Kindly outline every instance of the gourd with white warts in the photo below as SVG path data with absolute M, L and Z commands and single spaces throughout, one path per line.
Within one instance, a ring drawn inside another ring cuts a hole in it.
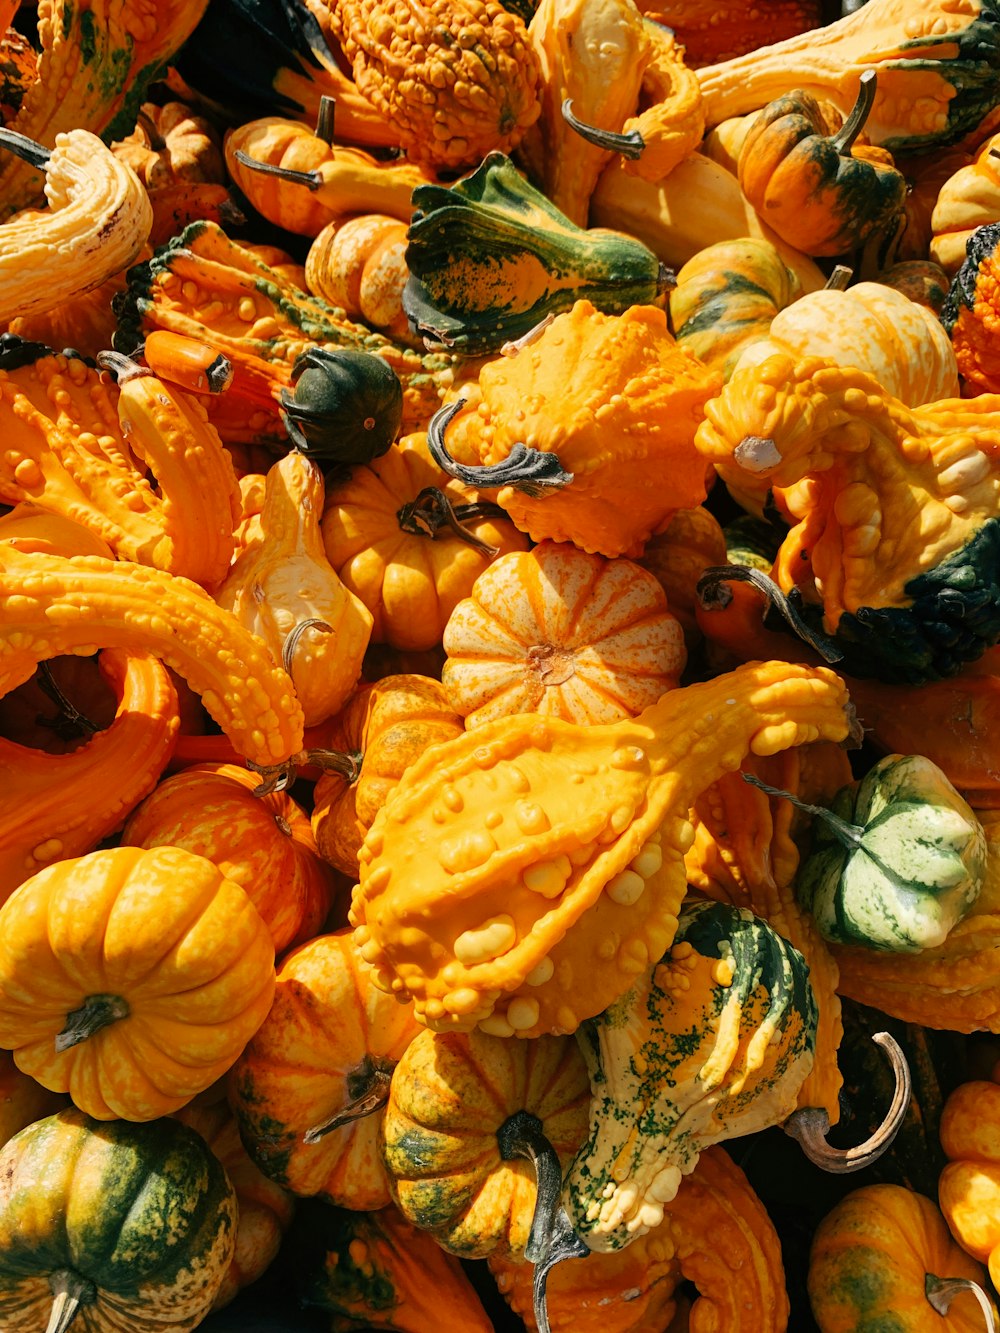
M 852 731 L 845 686 L 832 672 L 778 662 L 751 664 L 705 683 L 670 692 L 636 718 L 592 727 L 524 714 L 501 719 L 426 752 L 405 774 L 379 814 L 362 847 L 351 918 L 363 956 L 373 965 L 377 984 L 414 1003 L 418 1020 L 432 1028 L 468 1030 L 478 1025 L 497 1035 L 567 1033 L 617 999 L 670 945 L 687 882 L 682 857 L 694 835 L 687 815 L 699 793 L 725 772 L 737 768 L 748 751 L 763 755 L 819 739 L 844 741 Z

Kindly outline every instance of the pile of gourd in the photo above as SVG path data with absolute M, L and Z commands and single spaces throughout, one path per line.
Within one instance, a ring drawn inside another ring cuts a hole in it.
M 1000 0 L 870 0 L 839 17 L 809 0 L 381 0 L 0 0 L 0 744 L 0 1327 L 13 1333 L 243 1327 L 275 1301 L 268 1328 L 775 1333 L 785 1329 L 997 1330 L 1000 1242 Z

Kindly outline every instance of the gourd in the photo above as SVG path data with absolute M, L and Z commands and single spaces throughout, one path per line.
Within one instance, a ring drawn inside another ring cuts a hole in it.
M 311 1269 L 305 1296 L 306 1304 L 330 1313 L 330 1330 L 348 1333 L 359 1326 L 390 1329 L 402 1333 L 438 1333 L 443 1324 L 470 1333 L 493 1333 L 493 1327 L 459 1261 L 443 1249 L 431 1236 L 408 1223 L 392 1205 L 374 1212 L 362 1213 L 326 1208 L 309 1243 L 322 1251 L 316 1269 Z
M 444 687 L 436 680 L 414 674 L 392 674 L 359 689 L 331 725 L 323 740 L 323 772 L 315 786 L 311 821 L 318 848 L 327 861 L 346 874 L 356 877 L 358 870 L 358 851 L 377 813 L 409 765 L 429 747 L 462 734 L 462 717 L 451 707 Z
M 1000 222 L 980 226 L 970 236 L 966 246 L 966 256 L 955 275 L 941 314 L 941 321 L 951 338 L 960 374 L 965 382 L 967 395 L 997 392 L 1000 387 L 1000 368 L 993 345 L 994 306 L 996 286 L 996 249 L 1000 236 Z
M 358 944 L 374 971 L 376 984 L 413 1001 L 418 1020 L 433 1028 L 467 1030 L 485 1022 L 488 1031 L 507 1036 L 571 1032 L 612 1003 L 669 947 L 687 882 L 681 857 L 694 836 L 687 815 L 699 792 L 740 763 L 748 750 L 764 755 L 808 740 L 843 740 L 849 731 L 842 683 L 830 672 L 773 662 L 752 664 L 710 681 L 669 692 L 636 719 L 589 727 L 522 713 L 498 720 L 428 751 L 409 768 L 377 817 L 359 855 L 359 881 L 350 910 Z
M 899 261 L 884 271 L 880 279 L 883 284 L 904 295 L 917 304 L 939 315 L 947 297 L 950 284 L 945 270 L 933 261 L 915 259 Z
M 423 434 L 407 435 L 370 464 L 354 468 L 349 479 L 329 485 L 320 526 L 327 558 L 346 587 L 360 598 L 374 618 L 371 640 L 404 650 L 424 651 L 439 645 L 450 614 L 496 555 L 526 549 L 528 542 L 497 506 L 480 500 L 478 491 L 453 479 L 433 461 Z
M 403 429 L 423 428 L 453 379 L 452 358 L 401 347 L 381 335 L 346 319 L 341 312 L 304 292 L 232 240 L 215 223 L 201 222 L 190 226 L 146 263 L 130 270 L 128 291 L 121 304 L 115 345 L 129 352 L 155 329 L 165 328 L 213 345 L 234 364 L 234 382 L 230 389 L 206 402 L 211 417 L 225 442 L 268 443 L 287 449 L 287 435 L 279 414 L 281 390 L 288 385 L 296 359 L 309 349 L 349 348 L 381 355 L 400 378 L 404 394 Z
M 800 901 L 811 912 L 822 935 L 830 941 L 887 951 L 916 952 L 942 944 L 952 929 L 973 909 L 986 873 L 987 843 L 981 823 L 938 767 L 920 755 L 889 755 L 879 760 L 858 784 L 841 788 L 829 808 L 815 807 L 810 851 L 801 864 L 795 883 Z
M 741 0 L 724 0 L 721 4 L 711 0 L 656 0 L 640 0 L 639 8 L 649 19 L 672 27 L 687 49 L 687 58 L 692 67 L 714 63 L 748 52 L 759 46 L 763 30 L 759 22 L 752 19 Z M 814 0 L 769 0 L 765 14 L 767 34 L 778 40 L 816 28 L 821 22 L 821 6 Z
M 196 395 L 222 393 L 232 385 L 233 369 L 231 362 L 215 348 L 200 341 L 164 330 L 157 330 L 144 339 L 141 351 L 141 359 L 157 377 Z
M 190 1104 L 174 1113 L 173 1118 L 200 1135 L 222 1165 L 236 1193 L 237 1217 L 234 1253 L 211 1307 L 215 1311 L 229 1304 L 240 1290 L 259 1279 L 276 1257 L 284 1233 L 289 1229 L 294 1213 L 294 1201 L 287 1192 L 267 1177 L 253 1164 L 242 1144 L 234 1117 L 223 1099 L 208 1105 Z
M 953 276 L 965 260 L 967 244 L 976 228 L 1000 221 L 1000 173 L 998 169 L 997 154 L 1000 147 L 1000 135 L 995 134 L 983 142 L 972 161 L 959 166 L 941 185 L 931 218 L 933 237 L 930 244 L 930 256 Z
M 993 547 L 1000 532 L 996 519 L 994 444 L 990 427 L 993 399 L 948 400 L 911 409 L 886 393 L 873 377 L 857 369 L 836 367 L 826 358 L 775 356 L 736 374 L 706 409 L 706 420 L 696 433 L 695 446 L 728 483 L 781 486 L 782 505 L 795 525 L 780 546 L 772 577 L 813 647 L 851 674 L 914 684 L 953 675 L 1000 637 L 1000 592 L 993 579 Z
M 119 647 L 151 653 L 187 680 L 241 755 L 262 766 L 282 764 L 302 747 L 302 712 L 287 673 L 275 664 L 262 644 L 193 583 L 143 566 L 96 557 L 71 557 L 21 552 L 0 541 L 0 696 L 30 677 L 39 661 L 68 653 L 91 654 L 100 647 Z M 27 579 L 33 591 L 29 599 L 22 594 Z
M 955 1244 L 936 1205 L 924 1196 L 893 1184 L 867 1185 L 846 1195 L 820 1222 L 810 1252 L 808 1287 L 812 1312 L 822 1333 L 872 1333 L 888 1319 L 908 1333 L 931 1333 L 945 1326 L 956 1333 L 977 1333 L 994 1328 L 995 1308 L 982 1287 L 984 1271 Z
M 42 312 L 69 301 L 117 274 L 134 260 L 149 236 L 153 215 L 144 189 L 132 171 L 117 160 L 95 135 L 82 128 L 59 134 L 51 150 L 11 130 L 0 130 L 0 146 L 44 172 L 48 210 L 31 210 L 10 218 L 0 226 L 0 322 Z
M 9 1052 L 3 1051 L 0 1055 L 0 1148 L 25 1127 L 64 1108 L 68 1103 L 64 1096 L 51 1092 L 17 1068 Z
M 423 185 L 414 190 L 406 260 L 411 275 L 403 291 L 403 307 L 413 329 L 467 356 L 487 355 L 528 334 L 546 317 L 568 310 L 581 299 L 606 312 L 618 315 L 634 305 L 651 304 L 673 284 L 673 275 L 642 242 L 619 231 L 579 228 L 518 172 L 508 157 L 491 152 L 474 172 L 451 186 Z
M 588 301 L 579 300 L 513 356 L 487 362 L 479 372 L 480 403 L 468 413 L 466 439 L 478 451 L 480 467 L 456 462 L 448 453 L 445 431 L 465 399 L 441 409 L 431 421 L 427 441 L 436 463 L 466 484 L 499 489 L 496 500 L 516 525 L 536 542 L 549 538 L 609 557 L 637 556 L 652 533 L 663 526 L 677 509 L 695 507 L 705 496 L 706 466 L 690 444 L 707 402 L 718 391 L 719 378 L 676 344 L 667 330 L 665 312 L 649 305 L 633 306 L 622 315 L 603 314 Z M 666 472 L 672 479 L 668 492 L 650 485 L 650 476 Z M 611 485 L 617 498 L 613 509 L 605 501 Z
M 85 742 L 69 753 L 48 755 L 22 744 L 0 738 L 0 847 L 0 903 L 4 902 L 18 885 L 52 862 L 88 853 L 119 827 L 124 816 L 153 789 L 172 754 L 179 727 L 178 697 L 166 669 L 152 656 L 123 649 L 107 649 L 99 658 L 101 676 L 114 693 L 114 715 L 109 725 L 99 731 L 89 719 Z
M 938 1202 L 952 1235 L 969 1255 L 987 1265 L 993 1281 L 1000 1271 L 1000 1147 L 997 1136 L 998 1115 L 1000 1111 L 1000 1087 L 993 1081 L 973 1080 L 959 1084 L 951 1093 L 943 1109 L 940 1124 L 941 1145 L 949 1160 L 938 1180 Z
M 318 854 L 306 812 L 284 790 L 257 796 L 253 794 L 260 781 L 251 771 L 234 764 L 195 764 L 164 779 L 131 813 L 120 836 L 123 847 L 177 846 L 214 862 L 225 877 L 242 887 L 267 925 L 277 954 L 318 934 L 334 899 L 335 879 Z
M 87 1328 L 97 1330 L 127 1327 L 141 1333 L 167 1329 L 187 1333 L 206 1317 L 233 1257 L 237 1224 L 237 1198 L 222 1166 L 198 1134 L 168 1117 L 149 1124 L 95 1121 L 73 1107 L 28 1126 L 0 1151 L 0 1319 L 8 1330 Z
M 692 1170 L 702 1149 L 721 1140 L 776 1125 L 791 1114 L 814 1058 L 816 1007 L 803 957 L 751 912 L 717 903 L 693 902 L 682 908 L 671 948 L 620 1000 L 582 1026 L 576 1035 L 588 1066 L 592 1093 L 589 1136 L 567 1169 L 561 1198 L 574 1230 L 590 1249 L 620 1249 L 663 1222 L 665 1205 L 676 1197 L 681 1178 Z
M 585 1136 L 589 1095 L 585 1064 L 573 1040 L 544 1036 L 535 1041 L 513 1043 L 482 1033 L 436 1033 L 424 1030 L 411 1041 L 393 1072 L 381 1133 L 381 1149 L 394 1200 L 408 1222 L 430 1233 L 445 1250 L 467 1259 L 491 1255 L 535 1258 L 529 1242 L 538 1199 L 542 1210 L 558 1197 L 560 1172 Z
M 514 147 L 539 114 L 538 61 L 522 20 L 494 0 L 437 0 L 419 17 L 402 5 L 383 15 L 356 0 L 342 0 L 329 8 L 331 28 L 351 66 L 359 93 L 394 125 L 403 146 L 413 161 L 451 169 L 471 166 L 493 150 L 507 151 Z
M 0 907 L 0 1045 L 13 1051 L 17 1066 L 53 1091 L 69 1092 L 77 1107 L 98 1119 L 152 1120 L 179 1108 L 226 1072 L 267 1014 L 274 990 L 273 945 L 268 929 L 245 893 L 205 858 L 179 848 L 118 847 L 55 863 L 34 874 Z
M 7 129 L 46 145 L 58 144 L 59 133 L 84 131 L 83 166 L 93 157 L 101 161 L 111 154 L 93 143 L 97 135 L 109 142 L 131 131 L 146 89 L 189 36 L 206 8 L 206 0 L 165 0 L 154 5 L 140 5 L 131 0 L 100 0 L 84 8 L 62 0 L 53 0 L 39 11 L 37 36 L 40 49 L 33 82 Z M 36 175 L 23 162 L 8 162 L 0 172 L 0 196 L 3 215 L 38 204 L 42 198 Z M 82 239 L 89 227 L 100 227 L 94 217 L 81 216 L 78 221 Z M 96 175 L 97 160 L 90 169 Z
M 115 155 L 132 167 L 149 192 L 168 187 L 177 181 L 183 180 L 206 183 L 224 181 L 225 166 L 218 135 L 210 122 L 182 102 L 172 101 L 159 106 L 147 101 L 140 107 L 134 131 L 111 146 Z
M 385 453 L 399 433 L 404 407 L 402 386 L 395 372 L 381 357 L 357 350 L 316 348 L 304 353 L 293 365 L 290 381 L 291 391 L 284 389 L 281 396 L 283 421 L 294 446 L 306 454 L 341 467 L 370 462 Z
M 116 326 L 116 319 L 112 306 L 113 299 L 126 287 L 126 271 L 122 270 L 91 289 L 76 295 L 64 304 L 29 315 L 12 318 L 7 325 L 8 332 L 26 341 L 44 345 L 49 352 L 53 348 L 72 349 L 82 357 L 95 358 L 99 352 L 111 346 Z M 152 244 L 148 243 L 142 246 L 134 260 L 139 263 L 153 254 Z
M 876 0 L 815 32 L 811 31 L 697 71 L 708 125 L 757 109 L 796 87 L 835 102 L 846 115 L 857 94 L 861 75 L 870 68 L 878 72 L 878 93 L 866 128 L 872 143 L 897 151 L 916 151 L 954 142 L 976 126 L 996 102 L 995 48 L 997 40 L 993 0 L 964 0 L 958 7 L 949 0 L 930 0 L 916 14 L 904 0 Z
M 268 647 L 275 661 L 281 661 L 292 680 L 307 726 L 315 725 L 338 712 L 356 686 L 373 619 L 361 600 L 343 585 L 326 557 L 319 525 L 325 490 L 318 466 L 300 453 L 291 451 L 268 471 L 258 536 L 249 540 L 214 595 L 215 601 Z
M 768 103 L 748 130 L 738 157 L 738 179 L 746 198 L 784 240 L 808 255 L 835 256 L 858 248 L 902 210 L 907 189 L 905 179 L 883 152 L 855 144 L 876 99 L 876 72 L 867 70 L 859 80 L 858 98 L 846 121 L 831 124 L 817 100 L 801 87 Z
M 563 543 L 543 542 L 530 551 L 498 557 L 477 579 L 470 596 L 457 604 L 445 628 L 443 642 L 447 655 L 441 679 L 449 701 L 470 728 L 512 713 L 533 712 L 583 724 L 610 722 L 637 714 L 678 683 L 686 661 L 683 632 L 655 578 L 630 561 L 604 559 Z
M 771 243 L 759 238 L 747 237 L 708 245 L 692 256 L 678 272 L 677 283 L 669 298 L 670 319 L 678 344 L 728 380 L 745 346 L 765 336 L 778 313 L 803 296 L 798 279 Z
M 405 260 L 407 223 L 388 215 L 371 212 L 355 216 L 334 218 L 324 226 L 310 247 L 305 264 L 306 285 L 313 294 L 344 311 L 351 319 L 360 319 L 398 341 L 405 342 L 412 339 L 402 302 L 402 291 L 410 275 Z
M 272 1007 L 228 1074 L 228 1096 L 250 1158 L 270 1178 L 300 1196 L 321 1196 L 326 1202 L 362 1211 L 382 1208 L 391 1200 L 378 1149 L 378 1124 L 387 1098 L 391 1071 L 418 1031 L 411 1012 L 374 988 L 346 929 L 311 940 L 286 956 L 279 970 Z

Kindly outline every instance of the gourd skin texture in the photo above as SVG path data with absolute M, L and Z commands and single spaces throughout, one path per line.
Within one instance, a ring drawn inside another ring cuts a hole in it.
M 951 336 L 959 370 L 967 386 L 966 393 L 993 394 L 1000 390 L 1000 363 L 996 351 L 996 312 L 998 304 L 998 272 L 996 249 L 1000 236 L 1000 223 L 990 223 L 975 230 L 967 243 L 965 258 L 956 274 L 941 314 L 942 323 Z
M 535 1167 L 521 1157 L 503 1158 L 497 1132 L 512 1117 L 523 1111 L 541 1121 L 541 1130 L 564 1166 L 585 1136 L 589 1096 L 585 1062 L 570 1039 L 544 1036 L 533 1042 L 511 1042 L 481 1033 L 433 1033 L 426 1030 L 413 1039 L 395 1069 L 381 1130 L 381 1148 L 396 1205 L 410 1222 L 433 1235 L 446 1250 L 468 1260 L 493 1254 L 521 1258 L 527 1242 L 536 1200 Z
M 97 1119 L 151 1120 L 177 1109 L 226 1072 L 267 1013 L 274 989 L 273 944 L 265 925 L 245 893 L 206 859 L 178 848 L 115 848 L 51 865 L 22 885 L 0 910 L 0 1043 L 14 1051 L 17 1066 L 54 1091 L 68 1091 L 76 1105 Z M 52 1039 L 72 1025 L 78 1009 L 114 1011 L 61 1051 Z
M 647 976 L 597 1018 L 583 1025 L 577 1035 L 591 1078 L 590 1136 L 566 1171 L 562 1199 L 575 1232 L 593 1250 L 618 1249 L 659 1225 L 684 1176 L 692 1170 L 702 1149 L 717 1141 L 777 1125 L 791 1113 L 814 1058 L 817 1013 L 804 958 L 752 913 L 723 904 L 693 903 L 681 910 L 673 945 Z
M 286 956 L 279 971 L 272 1008 L 228 1075 L 228 1096 L 252 1161 L 270 1178 L 301 1196 L 318 1196 L 333 1204 L 361 1211 L 383 1208 L 390 1202 L 389 1186 L 381 1162 L 377 1141 L 381 1110 L 335 1129 L 312 1143 L 303 1142 L 303 1134 L 346 1109 L 377 1073 L 388 1074 L 419 1030 L 409 1010 L 373 987 L 346 930 L 315 938 Z
M 207 1314 L 233 1256 L 237 1222 L 237 1198 L 222 1166 L 198 1134 L 168 1118 L 146 1125 L 95 1122 L 73 1107 L 27 1127 L 0 1151 L 0 1317 L 5 1333 L 35 1333 L 44 1327 L 55 1295 L 67 1280 L 87 1283 L 94 1302 L 81 1304 L 75 1325 L 89 1333 L 139 1333 L 152 1329 L 189 1333 Z
M 813 1313 L 822 1333 L 884 1333 L 885 1329 L 907 1333 L 935 1333 L 945 1327 L 952 1333 L 982 1333 L 985 1316 L 969 1294 L 957 1295 L 944 1321 L 925 1298 L 925 1276 L 968 1278 L 982 1285 L 984 1271 L 955 1244 L 937 1207 L 924 1196 L 895 1184 L 876 1184 L 852 1191 L 823 1219 L 813 1239 L 807 1286 Z
M 654 575 L 666 593 L 671 613 L 682 625 L 689 652 L 701 639 L 695 617 L 697 583 L 707 567 L 726 563 L 726 542 L 721 526 L 708 510 L 701 506 L 677 511 L 665 528 L 650 539 L 637 563 Z
M 710 681 L 670 692 L 636 719 L 588 727 L 522 713 L 490 723 L 429 751 L 411 765 L 375 820 L 362 849 L 350 918 L 363 956 L 376 968 L 375 983 L 414 1001 L 418 1021 L 439 1029 L 470 1029 L 480 1022 L 501 1036 L 570 1032 L 618 998 L 669 947 L 687 882 L 682 859 L 694 835 L 687 814 L 700 792 L 751 752 L 764 755 L 816 739 L 843 740 L 849 732 L 844 686 L 833 673 L 775 662 L 753 664 Z
M 975 660 L 1000 637 L 1000 589 L 995 574 L 1000 525 L 996 517 L 1000 492 L 1000 434 L 993 427 L 998 400 L 986 395 L 968 401 L 951 399 L 912 409 L 887 394 L 873 377 L 857 369 L 836 367 L 826 358 L 775 356 L 737 373 L 708 407 L 694 444 L 728 484 L 781 487 L 781 504 L 796 523 L 782 544 L 771 575 L 784 593 L 800 589 L 802 617 L 843 653 L 842 669 L 852 675 L 916 684 L 957 673 L 965 662 Z
M 938 1180 L 938 1202 L 952 1234 L 966 1252 L 974 1258 L 988 1264 L 991 1280 L 995 1281 L 1000 1273 L 1000 1087 L 994 1082 L 977 1080 L 960 1084 L 950 1095 L 942 1111 L 939 1129 L 942 1147 L 949 1159 Z
M 986 873 L 987 844 L 984 830 L 971 809 L 936 766 L 920 755 L 890 755 L 880 760 L 859 783 L 838 792 L 829 809 L 858 832 L 861 841 L 848 846 L 822 818 L 813 822 L 811 848 L 800 867 L 795 886 L 801 903 L 811 912 L 823 936 L 833 942 L 911 954 L 943 944 L 951 930 L 973 909 Z
M 954 274 L 965 260 L 967 244 L 976 228 L 1000 221 L 1000 163 L 994 153 L 1000 146 L 1000 134 L 995 134 L 982 143 L 973 162 L 960 166 L 941 185 L 934 205 L 930 223 L 933 234 L 929 249 L 930 256 L 950 275 Z
M 529 552 L 510 554 L 494 561 L 477 580 L 470 597 L 459 603 L 448 620 L 443 641 L 448 657 L 442 672 L 442 685 L 470 728 L 514 712 L 533 712 L 579 723 L 603 723 L 635 715 L 677 685 L 686 660 L 682 628 L 668 610 L 666 600 L 656 579 L 628 560 L 609 561 L 565 544 L 544 542 Z
M 792 36 L 817 27 L 821 21 L 819 0 L 767 0 L 766 12 L 758 16 L 755 11 L 748 11 L 742 0 L 659 0 L 640 0 L 639 9 L 651 20 L 674 29 L 678 40 L 686 45 L 688 62 L 694 67 L 716 63 L 753 50 L 759 46 L 761 33 L 760 18 L 765 18 L 767 35 Z
M 399 219 L 370 210 L 359 216 L 337 216 L 325 225 L 313 242 L 306 257 L 304 285 L 315 295 L 344 311 L 351 319 L 360 319 L 398 341 L 418 345 L 411 332 L 402 305 L 402 293 L 409 275 L 405 257 L 407 224 Z

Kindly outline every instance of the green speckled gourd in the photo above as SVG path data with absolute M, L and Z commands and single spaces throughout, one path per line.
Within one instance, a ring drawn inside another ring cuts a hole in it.
M 83 1333 L 186 1333 L 203 1321 L 227 1273 L 236 1243 L 237 1198 L 223 1167 L 197 1133 L 169 1117 L 146 1123 L 93 1121 L 74 1107 L 27 1126 L 0 1151 L 0 1326 L 8 1333 L 61 1333 L 72 1324 Z
M 673 275 L 643 243 L 619 231 L 579 228 L 526 180 L 503 153 L 492 152 L 474 173 L 451 186 L 419 185 L 413 192 L 414 213 L 408 234 L 406 260 L 411 276 L 403 291 L 402 305 L 412 327 L 466 355 L 485 355 L 498 351 L 505 342 L 521 338 L 548 316 L 569 308 L 583 298 L 605 313 L 620 314 L 633 305 L 650 304 L 675 283 Z
M 736 372 L 720 394 L 709 402 L 694 444 L 729 486 L 780 491 L 779 508 L 793 524 L 778 552 L 770 577 L 798 613 L 800 633 L 839 670 L 861 678 L 874 676 L 894 684 L 919 684 L 953 675 L 1000 639 L 1000 395 L 941 400 L 912 408 L 890 395 L 871 374 L 821 358 L 778 354 Z
M 403 413 L 403 392 L 398 376 L 382 357 L 350 348 L 334 349 L 315 348 L 302 354 L 293 365 L 290 381 L 293 391 L 283 390 L 281 397 L 285 425 L 295 446 L 311 458 L 340 465 L 366 464 L 383 455 L 391 446 L 399 431 Z
M 708 1145 L 778 1124 L 795 1110 L 798 1092 L 813 1064 L 817 1013 L 803 956 L 753 913 L 721 903 L 691 902 L 682 909 L 673 945 L 651 972 L 604 1013 L 583 1025 L 577 1034 L 591 1077 L 590 1135 L 566 1172 L 562 1202 L 577 1234 L 593 1250 L 619 1249 L 660 1224 L 664 1208 Z
M 985 831 L 974 813 L 937 766 L 921 755 L 889 755 L 880 760 L 861 781 L 838 792 L 829 811 L 818 811 L 812 827 L 812 848 L 800 867 L 796 882 L 798 899 L 812 914 L 823 937 L 835 943 L 899 952 L 916 952 L 941 945 L 949 933 L 974 907 L 986 874 L 987 845 Z

